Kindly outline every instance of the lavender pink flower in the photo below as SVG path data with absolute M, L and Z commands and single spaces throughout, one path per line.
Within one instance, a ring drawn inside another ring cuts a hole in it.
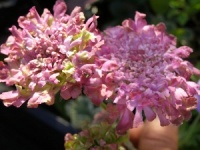
M 190 81 L 191 74 L 200 75 L 200 71 L 187 61 L 183 59 L 188 57 L 192 51 L 192 48 L 186 46 L 176 47 L 176 41 L 175 37 L 166 33 L 165 29 L 165 25 L 161 23 L 157 25 L 148 25 L 145 19 L 145 15 L 136 11 L 135 20 L 130 19 L 123 21 L 122 26 L 110 27 L 104 31 L 104 39 L 105 43 L 100 51 L 97 52 L 97 58 L 95 66 L 96 69 L 90 69 L 92 76 L 96 76 L 96 70 L 102 70 L 97 75 L 102 77 L 97 87 L 95 83 L 93 88 L 99 90 L 100 94 L 99 99 L 92 95 L 94 93 L 89 93 L 96 103 L 99 103 L 106 99 L 111 100 L 116 106 L 113 107 L 119 107 L 118 112 L 119 123 L 117 129 L 121 132 L 131 127 L 138 127 L 143 122 L 144 118 L 151 121 L 157 116 L 159 117 L 161 126 L 169 125 L 171 123 L 179 125 L 185 120 L 189 119 L 191 114 L 190 110 L 195 108 L 197 102 L 194 96 L 195 94 L 199 93 L 199 86 L 194 82 Z M 89 88 L 93 85 L 94 84 L 89 84 Z M 111 110 L 110 115 L 114 114 Z
M 196 110 L 200 113 L 200 95 L 198 94 L 196 95 L 195 96 L 197 100 L 197 106 Z M 196 83 L 199 85 L 200 85 L 200 80 Z
M 49 10 L 45 9 L 41 17 L 37 12 L 34 6 L 26 16 L 22 16 L 18 19 L 19 27 L 13 26 L 9 29 L 12 34 L 7 40 L 5 44 L 1 45 L 1 53 L 8 55 L 5 59 L 6 64 L 0 63 L 1 72 L 0 73 L 0 81 L 4 82 L 8 85 L 15 85 L 16 90 L 2 93 L 0 97 L 3 101 L 4 105 L 8 106 L 13 105 L 19 107 L 26 101 L 28 101 L 28 107 L 37 107 L 38 104 L 45 103 L 50 105 L 54 103 L 55 95 L 59 92 L 63 99 L 75 98 L 80 95 L 83 86 L 73 77 L 74 71 L 80 67 L 76 66 L 77 62 L 86 63 L 90 62 L 95 52 L 101 44 L 101 38 L 96 27 L 96 16 L 94 16 L 85 22 L 85 18 L 79 7 L 75 8 L 70 15 L 66 14 L 65 15 L 67 7 L 63 0 L 57 0 L 53 8 L 54 14 L 51 14 Z
M 0 82 L 6 82 L 6 81 L 8 74 L 8 69 L 6 65 L 1 61 L 0 62 Z

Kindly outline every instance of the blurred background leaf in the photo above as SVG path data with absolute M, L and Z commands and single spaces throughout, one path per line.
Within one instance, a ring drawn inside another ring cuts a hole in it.
M 68 101 L 64 107 L 65 109 L 65 113 L 70 119 L 70 123 L 71 121 L 72 126 L 78 129 L 82 129 L 93 121 L 93 118 L 96 113 L 100 111 L 100 107 L 95 107 L 89 99 L 85 96 L 79 96 L 76 100 L 72 100 Z

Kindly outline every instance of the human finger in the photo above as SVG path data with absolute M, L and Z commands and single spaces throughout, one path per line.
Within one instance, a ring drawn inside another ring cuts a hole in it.
M 178 148 L 178 127 L 174 125 L 163 126 L 165 127 L 160 126 L 160 123 L 158 118 L 157 117 L 154 121 L 150 122 L 146 121 L 140 133 L 138 146 L 139 150 L 151 150 L 149 149 L 158 150 L 177 150 Z

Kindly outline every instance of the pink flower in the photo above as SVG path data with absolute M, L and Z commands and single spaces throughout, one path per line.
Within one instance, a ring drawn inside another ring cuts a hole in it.
M 17 107 L 21 106 L 26 100 L 24 97 L 20 96 L 20 93 L 17 91 L 8 91 L 10 92 L 5 92 L 1 94 L 1 99 L 5 100 L 4 101 L 4 105 L 7 106 L 13 105 Z
M 8 75 L 8 69 L 6 65 L 1 61 L 0 62 L 0 82 L 6 82 Z
M 96 16 L 94 16 L 85 22 L 85 18 L 79 7 L 75 8 L 70 15 L 65 14 L 67 7 L 63 0 L 57 0 L 53 8 L 54 14 L 51 14 L 49 10 L 45 9 L 41 17 L 37 12 L 34 6 L 31 8 L 29 13 L 25 16 L 21 16 L 18 20 L 19 26 L 20 28 L 13 26 L 9 29 L 12 34 L 5 44 L 1 45 L 1 53 L 2 53 L 8 56 L 5 58 L 6 66 L 1 61 L 0 66 L 1 70 L 0 75 L 0 81 L 4 82 L 8 85 L 16 85 L 16 91 L 9 92 L 0 94 L 0 97 L 6 106 L 13 105 L 18 107 L 28 100 L 28 107 L 37 107 L 38 104 L 45 103 L 49 105 L 53 104 L 55 95 L 60 91 L 61 95 L 64 99 L 75 98 L 79 96 L 82 90 L 82 86 L 74 76 L 75 70 L 79 68 L 79 60 L 85 63 L 91 62 L 94 55 L 101 45 L 101 37 L 96 27 Z
M 104 39 L 105 43 L 100 51 L 97 52 L 96 68 L 101 70 L 102 84 L 108 88 L 112 94 L 106 97 L 106 99 L 110 99 L 117 105 L 124 105 L 127 109 L 119 109 L 120 117 L 118 126 L 118 130 L 125 131 L 122 129 L 126 129 L 139 126 L 143 121 L 142 112 L 148 121 L 152 121 L 157 115 L 160 120 L 160 124 L 164 126 L 172 123 L 177 125 L 181 124 L 184 119 L 188 119 L 190 116 L 190 110 L 196 108 L 196 100 L 193 96 L 199 92 L 197 84 L 189 80 L 192 74 L 200 75 L 200 71 L 187 61 L 182 59 L 188 57 L 192 51 L 192 49 L 186 46 L 176 48 L 176 40 L 174 36 L 168 35 L 165 31 L 165 25 L 161 23 L 155 26 L 146 24 L 145 15 L 136 11 L 135 20 L 129 19 L 124 21 L 121 26 L 112 27 L 105 30 L 104 33 Z M 135 112 L 133 117 L 131 112 Z
M 118 125 L 117 123 L 116 131 L 120 134 L 124 134 L 128 129 L 132 128 L 132 122 L 134 118 L 134 115 L 133 114 L 129 109 L 125 108 L 122 110 L 120 111 L 123 112 L 119 118 Z
M 195 96 L 197 100 L 197 106 L 196 110 L 200 113 L 200 94 L 199 94 L 195 95 Z M 199 85 L 200 85 L 200 80 L 196 83 Z

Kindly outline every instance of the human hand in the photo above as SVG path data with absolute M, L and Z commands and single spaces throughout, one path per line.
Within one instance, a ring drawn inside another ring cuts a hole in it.
M 171 125 L 163 127 L 160 126 L 160 123 L 158 118 L 151 122 L 146 121 L 144 125 L 137 127 L 139 128 L 134 128 L 130 130 L 130 138 L 134 145 L 140 150 L 177 150 L 178 148 L 178 127 L 174 125 Z

